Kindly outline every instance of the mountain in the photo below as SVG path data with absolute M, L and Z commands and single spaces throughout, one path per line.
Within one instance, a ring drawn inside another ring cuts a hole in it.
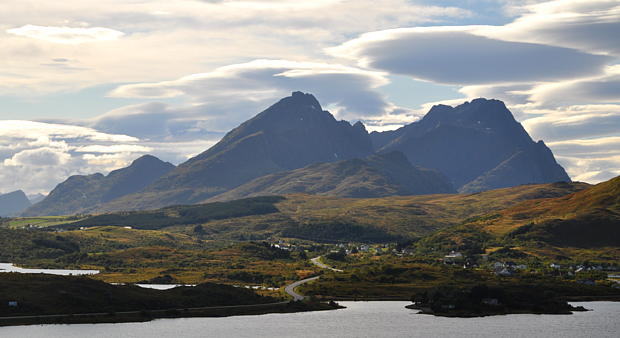
M 99 173 L 85 176 L 81 175 L 72 176 L 57 186 L 40 202 L 33 205 L 24 211 L 21 215 L 26 216 L 59 215 L 69 215 L 79 213 L 87 213 L 100 204 L 105 203 L 120 197 L 139 191 L 150 184 L 156 179 L 171 171 L 175 167 L 170 163 L 164 162 L 151 155 L 145 155 L 135 160 L 129 167 L 112 171 L 106 176 Z
M 0 216 L 5 216 L 22 210 L 28 208 L 31 204 L 23 191 L 18 190 L 13 192 L 4 194 L 0 194 Z
M 447 175 L 460 193 L 466 193 L 508 187 L 530 183 L 550 183 L 560 181 L 570 182 L 570 178 L 561 166 L 557 164 L 552 153 L 542 141 L 534 142 L 521 125 L 514 118 L 503 102 L 496 100 L 477 99 L 454 108 L 443 105 L 434 106 L 421 120 L 396 130 L 382 133 L 374 132 L 370 134 L 375 149 L 380 153 L 396 150 L 404 153 L 413 165 L 437 170 Z
M 46 196 L 40 193 L 38 193 L 36 194 L 27 195 L 27 197 L 31 203 L 32 204 L 38 203 L 38 202 L 42 201 L 45 197 Z
M 252 180 L 267 175 L 301 168 L 317 162 L 329 163 L 374 154 L 372 142 L 362 123 L 351 125 L 345 121 L 337 121 L 328 111 L 324 111 L 314 96 L 295 91 L 292 96 L 284 98 L 270 107 L 231 131 L 219 142 L 210 149 L 180 165 L 168 174 L 158 179 L 143 191 L 115 200 L 97 209 L 98 212 L 105 212 L 132 209 L 152 209 L 177 204 L 194 204 L 238 187 Z
M 317 163 L 295 170 L 268 175 L 254 180 L 239 187 L 210 199 L 204 202 L 227 201 L 257 196 L 285 195 L 295 193 L 310 193 L 318 195 L 349 198 L 374 198 L 392 196 L 402 196 L 428 194 L 456 193 L 455 189 L 444 175 L 436 171 L 412 166 L 401 152 L 390 152 L 390 153 L 346 160 L 333 163 Z

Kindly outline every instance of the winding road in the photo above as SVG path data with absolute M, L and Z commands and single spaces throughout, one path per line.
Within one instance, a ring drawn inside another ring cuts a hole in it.
M 294 298 L 293 301 L 300 301 L 304 299 L 305 299 L 305 297 L 296 293 L 294 290 L 297 287 L 305 283 L 316 280 L 320 278 L 320 276 L 315 276 L 317 277 L 314 277 L 298 281 L 288 285 L 285 288 L 285 292 Z
M 306 298 L 305 297 L 296 293 L 294 290 L 297 287 L 305 283 L 316 280 L 320 278 L 320 276 L 314 277 L 298 281 L 288 285 L 284 289 L 286 293 L 293 297 L 293 301 L 300 301 Z M 325 269 L 329 269 L 338 272 L 343 272 L 343 270 L 333 268 L 324 264 L 319 262 L 318 260 L 321 256 L 310 259 L 312 263 L 320 267 Z
M 321 257 L 321 256 L 313 258 L 312 257 L 311 262 L 314 264 L 320 267 L 325 269 L 329 269 L 338 272 L 343 272 L 343 270 L 333 268 L 324 264 L 319 262 L 318 259 L 322 258 Z

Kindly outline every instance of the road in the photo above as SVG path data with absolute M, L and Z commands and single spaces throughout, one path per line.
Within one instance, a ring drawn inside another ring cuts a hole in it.
M 314 277 L 298 281 L 288 285 L 285 288 L 285 292 L 294 298 L 293 300 L 296 301 L 300 301 L 304 299 L 305 299 L 305 297 L 296 293 L 294 290 L 297 287 L 305 283 L 316 280 L 321 277 L 319 276 L 315 277 Z
M 338 272 L 343 272 L 343 270 L 333 268 L 324 264 L 319 262 L 318 259 L 320 259 L 320 255 L 319 257 L 312 258 L 311 261 L 314 264 L 320 267 L 325 269 L 329 269 Z

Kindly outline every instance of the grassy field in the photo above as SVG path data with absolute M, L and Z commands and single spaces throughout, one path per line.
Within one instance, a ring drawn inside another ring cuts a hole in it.
M 5 221 L 4 219 L 0 219 L 0 223 L 4 227 L 14 228 L 18 229 L 32 226 L 42 228 L 46 227 L 64 225 L 68 225 L 77 221 L 76 217 L 64 216 L 45 216 L 43 217 L 37 217 L 15 218 L 8 219 Z

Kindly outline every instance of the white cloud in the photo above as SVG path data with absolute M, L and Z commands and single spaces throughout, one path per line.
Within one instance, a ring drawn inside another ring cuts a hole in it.
M 87 42 L 116 40 L 124 34 L 124 33 L 111 29 L 99 27 L 87 28 L 53 27 L 47 27 L 37 26 L 29 24 L 19 28 L 15 28 L 7 30 L 8 33 L 47 41 L 55 43 L 66 44 L 78 44 Z
M 616 103 L 620 102 L 620 66 L 617 65 L 606 68 L 606 74 L 602 76 L 570 81 L 563 81 L 538 85 L 521 93 L 528 96 L 528 100 L 541 107 L 545 107 L 561 105 L 581 105 L 593 102 L 602 103 Z
M 334 108 L 331 112 L 344 119 L 369 121 L 390 116 L 402 122 L 406 111 L 386 101 L 386 96 L 375 89 L 389 83 L 384 73 L 362 70 L 357 68 L 323 63 L 299 62 L 276 60 L 256 60 L 251 62 L 221 67 L 211 72 L 186 76 L 177 80 L 154 83 L 124 85 L 111 92 L 110 96 L 153 98 L 183 95 L 189 99 L 191 106 L 172 108 L 162 103 L 152 103 L 128 107 L 113 111 L 94 119 L 90 126 L 108 132 L 121 133 L 146 138 L 164 135 L 173 137 L 194 132 L 226 132 L 294 91 L 312 93 L 324 107 Z
M 40 148 L 24 150 L 14 155 L 12 158 L 4 160 L 4 165 L 9 166 L 20 166 L 24 165 L 41 166 L 57 166 L 66 164 L 70 157 L 69 154 L 61 150 L 45 147 Z
M 75 147 L 75 152 L 86 153 L 140 153 L 148 153 L 154 150 L 152 148 L 139 145 L 113 145 L 109 146 L 99 145 L 91 145 L 87 146 Z
M 112 134 L 108 134 L 100 132 L 91 128 L 76 126 L 17 120 L 4 120 L 0 125 L 0 140 L 18 139 L 39 140 L 43 137 L 49 139 L 61 138 L 64 139 L 79 139 L 103 142 L 134 142 L 140 139 L 126 135 Z
M 507 41 L 527 42 L 576 49 L 589 53 L 620 56 L 620 42 L 614 32 L 620 31 L 620 1 L 614 0 L 561 0 L 541 3 L 520 8 L 521 16 L 512 23 L 501 27 L 484 27 L 475 31 L 474 34 Z
M 79 126 L 26 121 L 1 121 L 0 126 L 0 181 L 3 191 L 12 191 L 20 189 L 27 193 L 47 193 L 71 175 L 89 175 L 97 172 L 106 174 L 112 170 L 128 166 L 133 160 L 147 153 L 175 164 L 181 163 L 211 147 L 222 135 L 198 139 L 152 142 L 129 136 L 116 134 L 109 134 L 89 128 Z
M 528 43 L 503 41 L 471 34 L 479 27 L 450 27 L 406 28 L 367 33 L 356 39 L 347 42 L 337 47 L 327 49 L 328 53 L 335 56 L 357 60 L 361 65 L 395 74 L 408 75 L 415 79 L 450 85 L 493 85 L 532 83 L 565 80 L 602 74 L 605 66 L 614 59 L 606 56 L 585 54 L 571 49 Z
M 22 77 L 4 76 L 0 73 L 0 94 L 30 95 L 34 93 L 64 91 L 111 83 L 153 82 L 176 78 L 189 74 L 209 71 L 219 66 L 261 58 L 271 58 L 306 61 L 326 60 L 321 48 L 342 42 L 349 38 L 367 31 L 434 22 L 451 18 L 472 16 L 472 12 L 453 7 L 423 6 L 404 0 L 386 0 L 379 3 L 373 0 L 349 1 L 219 1 L 212 3 L 196 1 L 130 1 L 124 0 L 67 2 L 63 0 L 0 1 L 0 13 L 4 14 L 0 28 L 9 34 L 0 35 L 0 58 L 10 72 Z M 77 59 L 81 61 L 80 68 L 88 70 L 81 72 L 76 68 L 49 63 L 50 58 Z M 107 43 L 82 43 L 103 41 Z
M 583 106 L 573 106 L 551 110 L 525 110 L 529 114 L 543 115 L 537 117 L 529 118 L 521 123 L 534 139 L 542 139 L 548 142 L 552 142 L 609 136 L 620 133 L 620 105 L 585 105 Z

